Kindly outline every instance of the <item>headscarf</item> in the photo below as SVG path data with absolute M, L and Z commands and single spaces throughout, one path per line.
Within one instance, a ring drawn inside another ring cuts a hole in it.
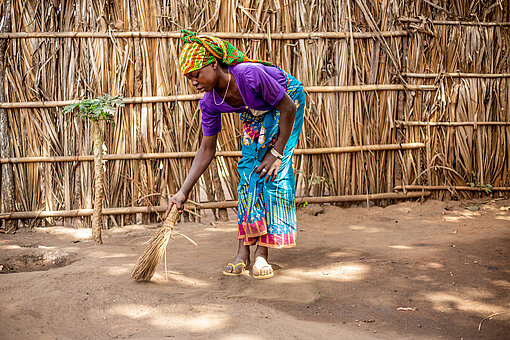
M 182 40 L 184 45 L 179 58 L 181 69 L 184 74 L 197 70 L 211 63 L 216 59 L 217 59 L 230 66 L 243 62 L 257 62 L 269 66 L 273 64 L 260 60 L 253 60 L 249 58 L 242 52 L 226 41 L 217 37 L 205 36 L 197 36 L 196 33 L 186 30 L 182 30 L 183 35 Z

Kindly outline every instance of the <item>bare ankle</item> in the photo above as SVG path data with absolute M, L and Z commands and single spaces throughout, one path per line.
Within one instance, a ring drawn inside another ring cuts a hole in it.
M 261 246 L 259 245 L 256 250 L 255 253 L 255 257 L 259 257 L 260 256 L 267 260 L 268 256 L 268 247 Z

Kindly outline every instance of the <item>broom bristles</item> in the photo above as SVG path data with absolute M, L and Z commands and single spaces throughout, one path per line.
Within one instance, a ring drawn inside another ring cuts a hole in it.
M 167 245 L 174 226 L 179 216 L 179 212 L 176 205 L 174 204 L 171 209 L 170 213 L 157 233 L 152 237 L 144 251 L 138 259 L 131 273 L 132 278 L 138 281 L 149 281 L 154 274 L 161 260 Z

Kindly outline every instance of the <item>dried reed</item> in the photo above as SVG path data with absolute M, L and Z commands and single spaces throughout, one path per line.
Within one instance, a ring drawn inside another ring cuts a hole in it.
M 179 216 L 179 212 L 176 205 L 173 205 L 171 210 L 164 222 L 162 227 L 158 231 L 150 240 L 144 251 L 138 259 L 131 273 L 131 277 L 138 281 L 149 281 L 154 274 L 164 254 L 175 224 Z

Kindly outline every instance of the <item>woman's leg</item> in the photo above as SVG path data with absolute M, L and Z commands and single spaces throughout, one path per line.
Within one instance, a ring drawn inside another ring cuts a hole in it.
M 249 245 L 244 245 L 244 239 L 239 239 L 238 249 L 237 254 L 233 261 L 231 262 L 234 266 L 239 263 L 244 263 L 247 267 L 250 263 L 250 252 Z M 228 273 L 232 273 L 235 274 L 240 273 L 244 270 L 243 266 L 238 266 L 234 269 L 232 265 L 231 266 L 230 264 L 225 267 L 224 271 Z

